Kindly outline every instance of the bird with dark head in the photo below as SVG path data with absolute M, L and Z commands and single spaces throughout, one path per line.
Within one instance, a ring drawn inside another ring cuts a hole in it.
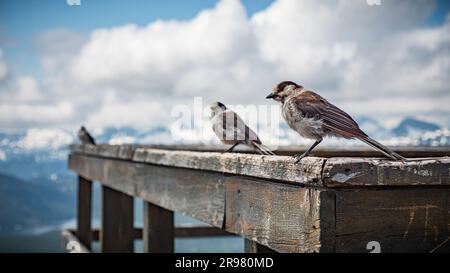
M 96 144 L 94 139 L 89 133 L 84 126 L 81 126 L 81 127 L 78 131 L 77 135 L 82 144 L 90 144 L 94 145 Z
M 283 81 L 275 86 L 272 91 L 274 91 L 265 98 L 267 99 L 271 99 L 271 98 L 275 100 L 283 103 L 287 97 L 296 92 L 294 91 L 297 90 L 301 90 L 304 88 L 303 87 L 291 81 Z
M 263 145 L 256 133 L 246 125 L 242 119 L 233 111 L 220 102 L 215 102 L 210 105 L 211 114 L 210 119 L 213 131 L 222 143 L 228 145 L 232 145 L 226 152 L 231 152 L 237 145 L 242 144 L 246 145 L 256 150 L 260 153 L 266 155 L 274 155 L 269 148 Z
M 282 103 L 282 112 L 283 116 L 290 128 L 294 130 L 304 138 L 316 140 L 312 146 L 307 149 L 304 153 L 296 156 L 297 162 L 306 156 L 327 136 L 339 137 L 349 139 L 356 138 L 375 148 L 391 159 L 405 161 L 406 159 L 378 142 L 372 139 L 360 129 L 358 125 L 351 116 L 314 92 L 307 90 L 303 87 L 291 81 L 283 81 L 275 86 L 270 94 L 265 98 L 274 100 Z

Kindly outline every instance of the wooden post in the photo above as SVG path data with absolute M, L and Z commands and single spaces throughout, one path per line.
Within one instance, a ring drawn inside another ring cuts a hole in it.
M 273 250 L 254 241 L 244 238 L 244 249 L 245 253 L 275 253 L 277 252 Z
M 133 218 L 133 197 L 120 192 L 105 186 L 102 186 L 102 226 L 100 235 L 101 247 L 101 252 L 112 253 L 133 252 L 134 235 Z
M 91 250 L 92 232 L 91 220 L 92 214 L 92 182 L 78 175 L 78 185 L 77 224 L 77 236 L 82 244 L 89 250 Z
M 148 202 L 144 202 L 144 225 L 143 234 L 144 252 L 157 253 L 174 253 L 174 213 L 170 211 Z

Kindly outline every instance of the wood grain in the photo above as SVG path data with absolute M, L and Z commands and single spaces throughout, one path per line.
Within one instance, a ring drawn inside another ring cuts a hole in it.
M 226 212 L 225 229 L 230 232 L 240 234 L 249 239 L 279 252 L 328 252 L 332 247 L 321 243 L 331 241 L 323 236 L 332 236 L 334 232 L 328 231 L 333 228 L 334 219 L 322 219 L 321 212 L 328 217 L 333 217 L 333 213 L 323 213 L 334 208 L 330 207 L 334 202 L 321 202 L 325 197 L 321 190 L 277 183 L 263 182 L 231 177 L 226 180 Z
M 173 211 L 170 211 L 160 207 L 148 202 L 144 202 L 144 221 L 143 236 L 144 252 L 149 253 L 174 253 L 174 215 Z
M 433 159 L 431 158 L 415 161 L 409 161 L 405 163 L 397 161 L 389 161 L 377 159 L 364 158 L 332 158 L 327 160 L 324 166 L 323 173 L 323 180 L 325 185 L 329 187 L 362 186 L 409 186 L 426 185 L 433 186 L 450 185 L 450 158 L 445 157 Z
M 296 183 L 309 186 L 328 187 L 379 186 L 429 185 L 433 186 L 440 185 L 450 185 L 450 157 L 412 159 L 406 163 L 393 161 L 387 159 L 367 158 L 328 158 L 307 157 L 298 164 L 294 164 L 294 160 L 290 157 L 284 156 L 264 156 L 251 154 L 203 152 L 176 150 L 164 150 L 135 145 L 123 145 L 119 146 L 107 145 L 78 145 L 71 147 L 73 153 L 104 157 L 171 167 L 175 167 L 209 171 L 253 177 L 280 181 L 288 183 Z
M 275 253 L 277 252 L 273 250 L 254 241 L 248 239 L 244 239 L 244 252 L 247 253 Z
M 428 252 L 433 251 L 450 252 L 450 243 L 448 242 L 439 247 L 437 246 L 449 239 L 450 233 L 449 229 L 450 219 L 450 189 L 406 189 L 402 190 L 370 190 L 336 191 L 336 252 L 370 252 L 366 248 L 368 242 L 377 240 L 381 245 L 381 252 Z
M 140 197 L 147 201 L 169 210 L 175 211 L 184 214 L 202 221 L 213 226 L 221 228 L 223 225 L 225 206 L 225 195 L 222 176 L 217 174 L 195 170 L 190 170 L 179 168 L 173 168 L 143 164 L 134 164 L 135 172 L 134 176 L 130 177 L 136 184 L 136 196 Z
M 89 250 L 91 249 L 92 233 L 91 219 L 92 217 L 92 182 L 78 175 L 78 183 L 77 218 L 77 230 L 76 234 L 82 244 Z
M 405 162 L 397 162 L 384 159 L 368 158 L 326 158 L 308 157 L 300 164 L 294 165 L 291 158 L 283 156 L 265 156 L 238 153 L 228 154 L 209 152 L 166 150 L 137 145 L 112 146 L 108 145 L 79 145 L 71 147 L 72 153 L 69 157 L 69 167 L 85 179 L 100 181 L 103 185 L 132 196 L 140 197 L 164 210 L 176 211 L 200 220 L 228 233 L 241 235 L 246 238 L 248 251 L 258 251 L 259 247 L 281 252 L 368 252 L 367 243 L 374 241 L 381 243 L 381 252 L 450 252 L 450 157 L 416 159 Z M 162 222 L 170 223 L 161 215 Z M 181 231 L 174 229 L 174 236 Z
M 134 233 L 133 220 L 134 218 L 133 197 L 120 192 L 106 186 L 102 186 L 101 227 L 100 240 L 101 252 L 106 253 L 129 253 L 133 252 L 134 246 Z
M 226 173 L 280 180 L 291 182 L 304 183 L 316 185 L 320 182 L 321 168 L 325 159 L 312 157 L 306 158 L 299 164 L 294 164 L 294 159 L 290 157 L 268 156 L 249 154 L 202 152 L 180 151 L 174 151 L 148 148 L 138 147 L 134 147 L 134 152 L 120 153 L 120 149 L 125 150 L 133 149 L 128 146 L 117 146 L 105 145 L 97 147 L 92 145 L 81 145 L 79 146 L 72 146 L 72 152 L 81 154 L 120 159 L 166 166 L 177 167 Z
M 314 149 L 313 153 L 315 156 L 328 158 L 333 157 L 372 157 L 383 158 L 383 155 L 378 151 L 364 144 L 353 146 L 344 147 L 326 146 L 321 144 L 321 145 Z M 167 150 L 209 152 L 216 152 L 220 153 L 229 148 L 229 146 L 223 145 L 197 144 L 182 144 L 160 145 L 149 145 L 127 144 L 125 145 L 117 145 L 119 149 L 132 150 L 136 148 L 149 148 Z M 448 147 L 411 146 L 396 146 L 390 148 L 405 157 L 410 158 L 441 157 L 450 156 L 450 148 Z M 295 154 L 303 153 L 309 146 L 299 145 L 283 145 L 278 147 L 273 151 L 278 155 L 287 155 L 291 156 Z M 238 153 L 250 153 L 255 154 L 254 150 L 245 146 L 237 146 L 234 151 Z M 80 150 L 81 145 L 70 145 L 71 151 Z M 106 144 L 100 144 L 96 146 L 103 146 Z
M 222 176 L 213 173 L 179 168 L 172 168 L 139 163 L 135 163 L 119 160 L 91 157 L 72 154 L 69 158 L 69 168 L 89 179 L 99 181 L 104 185 L 125 193 L 142 198 L 147 201 L 167 209 L 185 214 L 216 227 L 222 227 L 225 207 L 224 187 L 222 181 Z

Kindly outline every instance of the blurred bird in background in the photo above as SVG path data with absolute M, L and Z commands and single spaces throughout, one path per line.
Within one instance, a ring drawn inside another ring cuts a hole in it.
M 267 146 L 263 145 L 256 133 L 248 127 L 240 117 L 233 111 L 229 109 L 221 102 L 215 102 L 210 105 L 211 113 L 210 120 L 212 124 L 212 129 L 221 142 L 227 145 L 232 145 L 226 152 L 231 152 L 237 145 L 242 144 L 246 145 L 254 149 L 264 155 L 275 155 Z
M 314 92 L 307 90 L 301 86 L 291 81 L 283 81 L 274 87 L 271 93 L 266 98 L 281 102 L 283 116 L 290 128 L 294 130 L 304 138 L 316 140 L 311 147 L 310 147 L 302 154 L 295 156 L 298 162 L 307 155 L 322 141 L 325 136 L 332 136 L 350 139 L 356 138 L 375 148 L 391 159 L 405 161 L 406 159 L 378 142 L 372 139 L 360 129 L 358 125 L 349 115 Z
M 82 127 L 78 130 L 78 137 L 82 144 L 90 144 L 94 145 L 96 144 L 94 139 L 89 133 L 84 126 L 80 126 Z

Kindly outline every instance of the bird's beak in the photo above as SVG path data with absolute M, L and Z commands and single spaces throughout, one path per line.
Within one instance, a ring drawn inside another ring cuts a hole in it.
M 266 95 L 266 99 L 271 99 L 275 97 L 275 94 L 274 93 L 270 93 L 267 97 Z

